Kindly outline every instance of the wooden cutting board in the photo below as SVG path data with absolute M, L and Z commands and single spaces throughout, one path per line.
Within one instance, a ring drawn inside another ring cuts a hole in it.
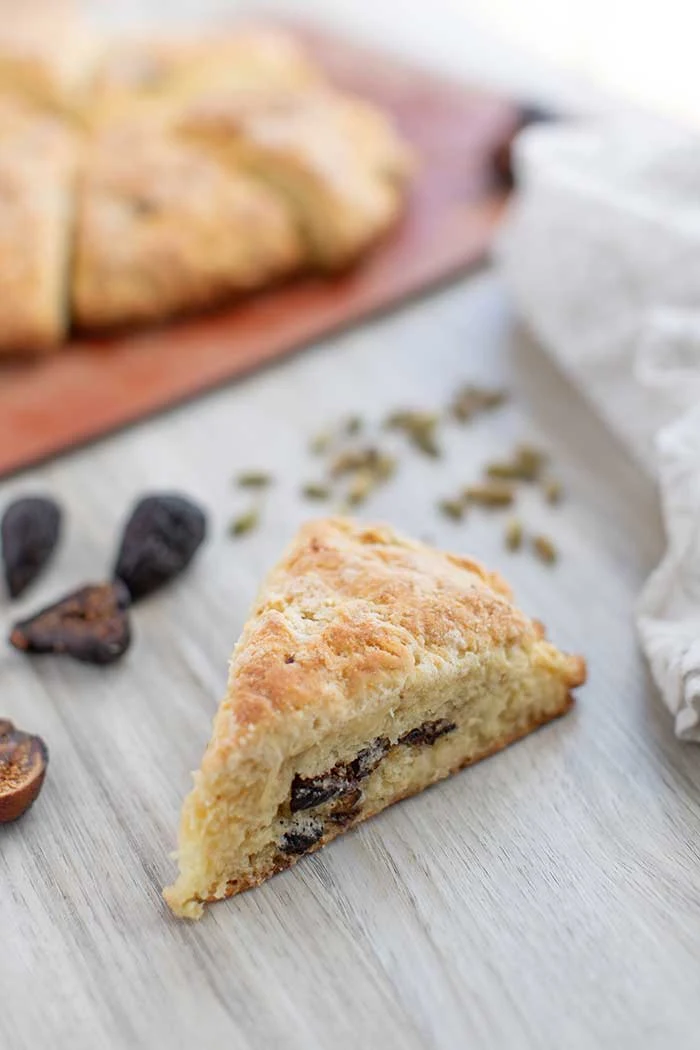
M 435 285 L 480 260 L 487 248 L 507 194 L 494 173 L 493 156 L 512 136 L 520 120 L 517 106 L 418 71 L 392 58 L 306 28 L 296 29 L 333 81 L 389 109 L 418 155 L 419 165 L 408 212 L 400 228 L 352 272 L 336 278 L 306 277 L 213 313 L 152 328 L 98 339 L 75 338 L 58 354 L 36 362 L 16 361 L 0 365 L 0 476 L 11 473 L 187 399 Z

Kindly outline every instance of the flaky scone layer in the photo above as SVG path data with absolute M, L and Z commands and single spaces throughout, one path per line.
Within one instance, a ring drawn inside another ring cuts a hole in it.
M 544 639 L 542 628 L 513 606 L 507 584 L 472 561 L 405 540 L 388 527 L 363 527 L 340 518 L 305 525 L 265 585 L 233 655 L 228 690 L 216 716 L 212 739 L 183 810 L 179 845 L 180 877 L 165 895 L 176 914 L 198 917 L 202 901 L 220 898 L 250 887 L 371 814 L 499 748 L 568 709 L 571 690 L 586 677 L 582 659 L 564 655 Z

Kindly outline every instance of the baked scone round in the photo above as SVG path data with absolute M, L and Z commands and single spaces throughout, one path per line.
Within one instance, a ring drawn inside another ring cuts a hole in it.
M 405 205 L 409 154 L 387 117 L 372 105 L 332 90 L 293 36 L 277 29 L 254 26 L 193 37 L 145 39 L 101 47 L 78 19 L 60 4 L 40 14 L 21 14 L 0 27 L 0 107 L 9 114 L 0 128 L 0 291 L 0 352 L 34 352 L 58 346 L 71 326 L 94 329 L 156 321 L 219 303 L 306 269 L 335 269 L 352 263 L 396 221 Z

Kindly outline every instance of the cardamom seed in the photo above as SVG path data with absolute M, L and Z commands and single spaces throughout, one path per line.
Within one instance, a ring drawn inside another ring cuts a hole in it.
M 560 503 L 563 495 L 563 488 L 560 482 L 555 479 L 549 479 L 544 484 L 544 497 L 547 502 L 554 505 Z
M 385 426 L 390 429 L 400 430 L 406 435 L 413 446 L 424 453 L 434 458 L 438 457 L 442 454 L 436 438 L 436 430 L 440 419 L 437 413 L 414 410 L 400 410 L 391 414 L 385 422 Z
M 305 498 L 315 500 L 325 500 L 330 498 L 331 492 L 329 487 L 320 483 L 311 482 L 306 484 L 302 487 L 302 494 Z
M 328 430 L 320 432 L 311 438 L 309 445 L 310 451 L 315 455 L 323 455 L 330 450 L 333 440 L 333 434 Z
M 258 509 L 253 508 L 234 518 L 229 527 L 229 534 L 234 537 L 240 537 L 250 532 L 258 526 L 260 517 Z
M 522 475 L 517 463 L 501 461 L 496 461 L 491 463 L 487 464 L 485 472 L 487 477 L 496 480 L 505 480 L 509 481 L 522 480 Z
M 437 425 L 439 418 L 437 413 L 420 410 L 396 410 L 387 417 L 384 424 L 385 428 L 410 431 L 416 427 L 420 429 Z
M 505 535 L 505 544 L 507 549 L 511 551 L 516 551 L 521 548 L 523 537 L 523 527 L 521 522 L 517 519 L 510 519 L 506 526 Z
M 509 506 L 514 502 L 514 492 L 512 487 L 502 482 L 494 482 L 468 486 L 463 493 L 468 502 L 491 508 Z
M 487 464 L 485 471 L 487 477 L 497 480 L 523 481 L 530 482 L 535 481 L 539 476 L 546 458 L 543 453 L 529 445 L 519 445 L 510 460 L 496 461 Z
M 394 473 L 396 465 L 396 459 L 373 447 L 362 449 L 349 449 L 339 453 L 332 461 L 329 468 L 330 475 L 335 478 L 361 470 L 366 470 L 372 472 L 378 480 L 386 480 Z
M 269 486 L 273 480 L 270 474 L 262 471 L 257 471 L 251 470 L 239 474 L 236 480 L 239 487 L 259 489 Z
M 346 495 L 346 499 L 349 506 L 353 507 L 365 502 L 375 486 L 376 482 L 374 477 L 370 470 L 365 469 L 357 472 L 352 479 L 348 488 Z
M 442 450 L 438 444 L 433 431 L 427 430 L 416 430 L 410 434 L 409 439 L 411 443 L 416 449 L 433 458 L 440 458 L 442 454 Z
M 466 509 L 464 500 L 460 498 L 448 498 L 438 501 L 438 509 L 442 515 L 455 521 L 461 521 L 464 516 Z
M 450 406 L 450 414 L 459 422 L 466 423 L 479 413 L 492 410 L 504 403 L 507 399 L 507 394 L 504 390 L 480 388 L 472 384 L 468 384 L 458 390 Z
M 375 476 L 379 481 L 385 481 L 391 478 L 394 474 L 396 470 L 397 464 L 396 458 L 385 453 L 378 452 L 373 461 L 372 468 L 374 470 Z
M 516 449 L 515 458 L 520 478 L 527 481 L 535 481 L 539 476 L 542 468 L 547 458 L 543 452 L 528 444 L 520 444 Z
M 543 535 L 535 535 L 532 540 L 532 546 L 535 553 L 540 560 L 547 564 L 552 564 L 557 560 L 558 554 L 557 550 L 552 541 L 547 537 Z
M 337 478 L 366 466 L 372 450 L 351 449 L 345 450 L 337 454 L 330 463 L 329 468 L 330 477 Z

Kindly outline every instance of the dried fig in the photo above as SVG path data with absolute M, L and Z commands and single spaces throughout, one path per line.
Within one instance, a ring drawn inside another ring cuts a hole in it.
M 342 768 L 338 771 L 334 770 L 314 778 L 302 778 L 297 773 L 292 783 L 290 802 L 290 809 L 292 813 L 316 807 L 332 799 L 341 797 L 349 792 L 355 786 L 349 782 Z
M 61 522 L 61 511 L 55 501 L 46 497 L 25 497 L 12 502 L 4 512 L 0 529 L 2 537 L 2 557 L 7 588 L 11 597 L 17 597 L 36 579 L 50 558 L 59 539 Z
M 135 506 L 124 530 L 113 575 L 125 583 L 134 601 L 151 593 L 180 574 L 189 564 L 206 535 L 206 517 L 202 510 L 190 500 L 174 494 L 161 494 L 144 497 Z
M 120 658 L 128 648 L 131 638 L 127 610 L 131 600 L 127 588 L 119 581 L 111 583 L 84 586 L 29 618 L 16 624 L 11 632 L 10 641 L 15 648 L 31 653 L 52 653 L 69 655 L 81 661 L 99 664 L 108 664 Z
M 305 853 L 315 845 L 321 838 L 324 830 L 323 825 L 320 821 L 309 820 L 304 823 L 291 827 L 281 838 L 279 847 L 282 852 L 289 855 L 297 855 Z
M 398 743 L 409 746 L 432 745 L 441 737 L 452 732 L 457 728 L 456 724 L 445 719 L 441 719 L 434 721 L 428 721 L 424 723 L 400 737 Z

